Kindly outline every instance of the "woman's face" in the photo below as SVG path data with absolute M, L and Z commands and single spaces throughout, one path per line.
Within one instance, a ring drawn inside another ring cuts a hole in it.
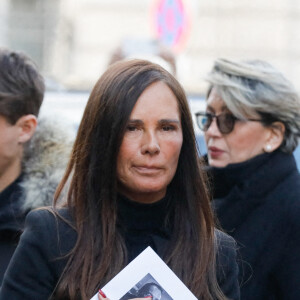
M 117 162 L 117 173 L 119 185 L 119 192 L 123 194 L 134 201 L 147 203 L 156 202 L 165 196 L 167 187 L 171 181 L 175 174 L 183 140 L 181 124 L 181 120 L 176 97 L 167 85 L 162 82 L 156 82 L 147 87 L 138 99 L 131 113 L 125 134 L 119 152 Z
M 254 157 L 264 152 L 264 148 L 270 138 L 271 132 L 269 128 L 263 126 L 260 122 L 250 121 L 244 121 L 236 120 L 233 131 L 228 134 L 222 134 L 219 130 L 216 123 L 216 119 L 214 118 L 213 122 L 205 133 L 205 138 L 208 151 L 208 159 L 209 165 L 216 167 L 224 167 L 229 164 L 242 162 Z M 207 101 L 207 112 L 208 112 L 218 115 L 224 112 L 230 112 L 221 97 L 216 92 L 215 88 L 213 88 Z

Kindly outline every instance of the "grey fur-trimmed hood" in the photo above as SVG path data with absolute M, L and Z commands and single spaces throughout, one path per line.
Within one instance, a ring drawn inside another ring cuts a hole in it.
M 64 173 L 71 153 L 74 136 L 71 131 L 71 129 L 65 129 L 64 124 L 60 124 L 51 119 L 42 118 L 38 120 L 38 125 L 34 136 L 26 146 L 24 150 L 24 154 L 22 163 L 24 178 L 21 184 L 24 192 L 23 210 L 30 210 L 38 207 L 52 205 L 54 193 L 58 184 L 62 178 Z

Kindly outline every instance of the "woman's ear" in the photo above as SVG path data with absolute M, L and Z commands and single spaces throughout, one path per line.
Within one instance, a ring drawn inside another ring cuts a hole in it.
M 21 144 L 23 144 L 29 141 L 32 137 L 34 133 L 37 126 L 37 117 L 31 114 L 30 115 L 26 115 L 19 118 L 16 124 L 19 128 L 19 137 L 18 142 Z
M 268 139 L 265 145 L 264 146 L 264 151 L 267 152 L 272 152 L 279 148 L 283 141 L 285 132 L 285 125 L 281 122 L 275 122 L 269 127 L 270 131 L 270 134 Z

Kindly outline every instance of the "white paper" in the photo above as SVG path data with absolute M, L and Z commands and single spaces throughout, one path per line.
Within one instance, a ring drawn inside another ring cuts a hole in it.
M 112 300 L 118 300 L 124 296 L 129 291 L 135 295 L 142 290 L 142 288 L 146 283 L 155 282 L 163 289 L 159 294 L 157 299 L 164 300 L 198 300 L 192 293 L 176 275 L 154 251 L 151 247 L 148 247 L 130 263 L 108 283 L 101 289 L 106 295 L 106 296 Z M 98 300 L 97 294 L 90 300 Z

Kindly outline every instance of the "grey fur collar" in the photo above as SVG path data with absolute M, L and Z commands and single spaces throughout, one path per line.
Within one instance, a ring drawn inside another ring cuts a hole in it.
M 58 124 L 52 120 L 43 118 L 39 121 L 36 132 L 24 150 L 23 165 L 24 179 L 21 185 L 24 190 L 24 201 L 23 207 L 25 210 L 32 209 L 43 206 L 51 205 L 53 201 L 53 196 L 58 184 L 62 178 L 69 159 L 72 147 L 74 134 L 69 130 L 65 130 L 63 124 Z

